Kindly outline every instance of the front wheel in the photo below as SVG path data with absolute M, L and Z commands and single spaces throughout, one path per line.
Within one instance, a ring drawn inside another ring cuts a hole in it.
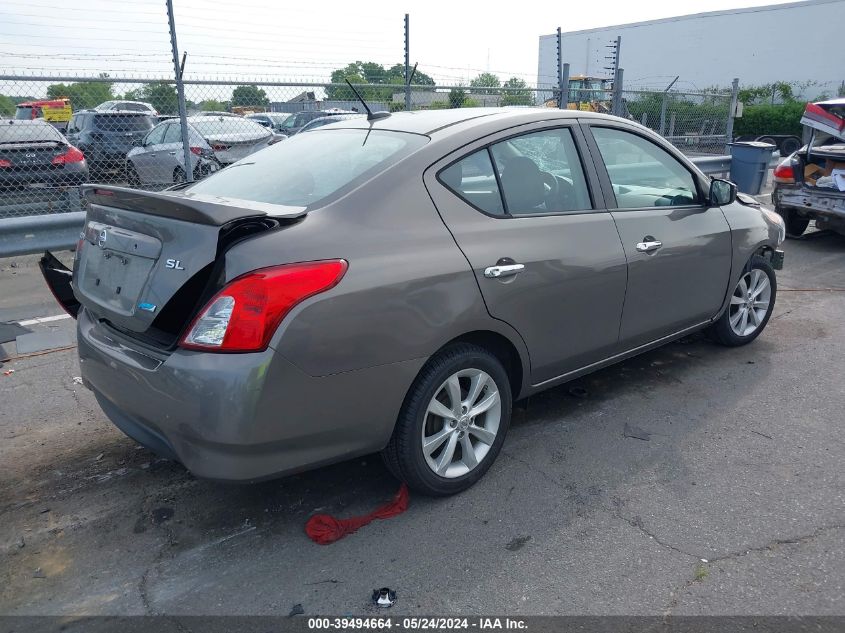
M 391 472 L 417 492 L 434 496 L 452 495 L 469 488 L 483 476 L 499 453 L 509 426 L 511 414 L 511 391 L 508 376 L 500 361 L 486 350 L 475 345 L 462 343 L 446 348 L 427 363 L 411 387 L 403 404 L 392 438 L 383 452 L 384 461 Z
M 751 342 L 760 334 L 767 324 L 775 304 L 777 285 L 775 273 L 768 260 L 759 256 L 753 256 L 747 268 L 743 272 L 732 293 L 728 307 L 716 323 L 709 330 L 717 342 L 727 346 L 740 346 Z

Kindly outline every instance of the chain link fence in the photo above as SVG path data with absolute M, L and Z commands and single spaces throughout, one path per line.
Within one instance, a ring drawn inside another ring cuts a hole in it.
M 0 117 L 0 219 L 84 210 L 78 187 L 81 183 L 103 183 L 158 191 L 189 180 L 199 180 L 236 161 L 291 136 L 343 118 L 364 117 L 364 108 L 347 84 L 266 82 L 248 83 L 219 80 L 184 80 L 187 120 L 187 144 L 183 144 L 176 83 L 169 78 L 133 78 L 44 76 L 34 77 L 0 76 L 0 95 L 5 96 Z M 651 92 L 628 90 L 622 92 L 620 114 L 661 133 L 687 153 L 723 153 L 731 95 Z M 462 86 L 410 86 L 408 102 L 413 110 L 464 107 L 558 107 L 557 86 L 504 88 L 473 88 Z M 355 86 L 372 110 L 401 111 L 406 107 L 406 85 L 367 84 Z M 567 108 L 613 113 L 613 90 L 569 90 Z

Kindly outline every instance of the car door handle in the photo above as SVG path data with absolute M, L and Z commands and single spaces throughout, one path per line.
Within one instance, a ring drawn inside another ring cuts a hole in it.
M 176 151 L 170 151 L 169 153 L 170 155 L 174 155 L 174 156 L 176 155 Z
M 524 270 L 525 266 L 522 264 L 510 264 L 508 265 L 500 265 L 488 267 L 484 270 L 484 276 L 487 278 L 498 278 L 515 275 Z
M 651 238 L 643 238 L 647 241 L 643 241 L 636 244 L 637 251 L 646 253 L 655 251 L 662 247 L 662 242 Z

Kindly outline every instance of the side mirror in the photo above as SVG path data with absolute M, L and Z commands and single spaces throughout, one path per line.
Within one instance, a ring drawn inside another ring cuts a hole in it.
M 709 201 L 712 206 L 724 206 L 733 203 L 737 197 L 737 186 L 732 182 L 722 179 L 714 178 L 711 182 L 709 194 Z

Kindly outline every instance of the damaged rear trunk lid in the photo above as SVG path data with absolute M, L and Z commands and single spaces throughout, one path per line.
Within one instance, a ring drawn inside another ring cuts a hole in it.
M 250 236 L 295 222 L 305 214 L 305 208 L 284 206 L 173 191 L 157 193 L 100 185 L 84 187 L 84 194 L 90 205 L 77 253 L 73 279 L 74 295 L 92 316 L 127 334 L 159 346 L 172 346 L 203 300 L 224 278 L 222 254 L 234 244 Z

